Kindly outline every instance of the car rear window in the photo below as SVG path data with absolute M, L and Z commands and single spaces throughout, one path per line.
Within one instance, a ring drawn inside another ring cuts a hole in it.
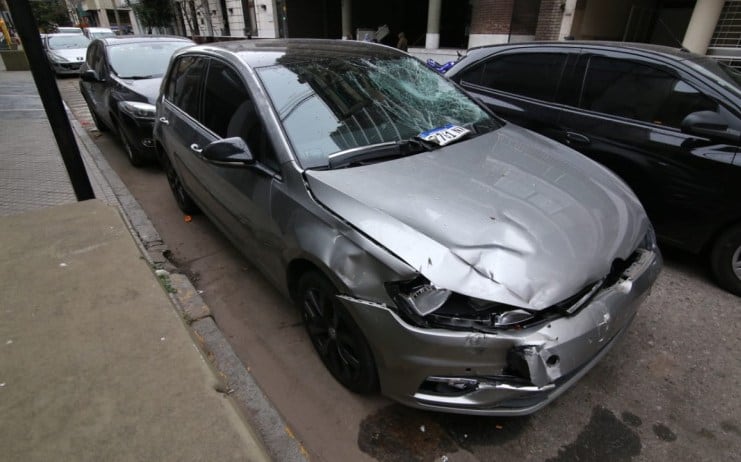
M 176 41 L 168 42 L 156 40 L 158 41 L 119 44 L 108 47 L 109 62 L 117 75 L 122 78 L 146 78 L 161 77 L 165 72 L 172 54 L 177 50 L 190 44 L 184 41 Z

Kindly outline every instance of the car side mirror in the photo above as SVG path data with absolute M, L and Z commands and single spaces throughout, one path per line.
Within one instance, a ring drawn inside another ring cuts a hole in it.
M 81 73 L 80 76 L 81 80 L 88 82 L 96 83 L 100 82 L 104 82 L 105 80 L 100 78 L 95 70 L 91 69 L 88 69 Z
M 735 143 L 739 142 L 740 138 L 740 133 L 735 130 L 730 130 L 727 122 L 721 115 L 713 111 L 699 111 L 688 114 L 681 122 L 681 132 L 693 135 L 724 140 Z
M 202 154 L 204 158 L 211 162 L 236 166 L 247 166 L 255 164 L 255 160 L 249 148 L 244 140 L 240 137 L 232 137 L 215 141 L 209 144 L 203 149 Z

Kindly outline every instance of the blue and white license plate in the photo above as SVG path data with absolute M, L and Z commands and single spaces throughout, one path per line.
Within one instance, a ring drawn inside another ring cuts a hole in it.
M 447 124 L 421 133 L 417 136 L 422 140 L 434 143 L 440 146 L 444 146 L 470 133 L 469 129 L 451 124 Z

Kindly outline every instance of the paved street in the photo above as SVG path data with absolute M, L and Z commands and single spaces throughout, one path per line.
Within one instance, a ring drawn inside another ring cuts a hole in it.
M 527 418 L 487 418 L 438 414 L 404 408 L 381 397 L 361 397 L 346 391 L 330 377 L 317 358 L 303 330 L 297 311 L 281 297 L 202 215 L 186 221 L 173 200 L 162 172 L 154 167 L 132 168 L 115 139 L 92 129 L 92 138 L 149 216 L 169 249 L 172 262 L 193 281 L 212 310 L 217 322 L 239 356 L 305 446 L 313 460 L 328 461 L 361 460 L 397 461 L 424 460 L 571 461 L 575 460 L 626 461 L 694 461 L 741 460 L 741 299 L 716 288 L 697 258 L 667 251 L 665 269 L 623 342 L 571 390 L 540 412 Z M 84 127 L 92 128 L 91 120 L 78 91 L 76 78 L 58 81 L 64 98 Z

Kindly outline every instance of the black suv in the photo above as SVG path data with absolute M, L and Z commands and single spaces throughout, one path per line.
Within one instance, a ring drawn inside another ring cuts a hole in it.
M 566 144 L 615 172 L 631 186 L 643 203 L 662 241 L 687 250 L 708 255 L 713 272 L 721 286 L 741 296 L 741 74 L 709 58 L 678 49 L 643 44 L 588 42 L 530 43 L 473 48 L 446 74 L 504 118 Z

